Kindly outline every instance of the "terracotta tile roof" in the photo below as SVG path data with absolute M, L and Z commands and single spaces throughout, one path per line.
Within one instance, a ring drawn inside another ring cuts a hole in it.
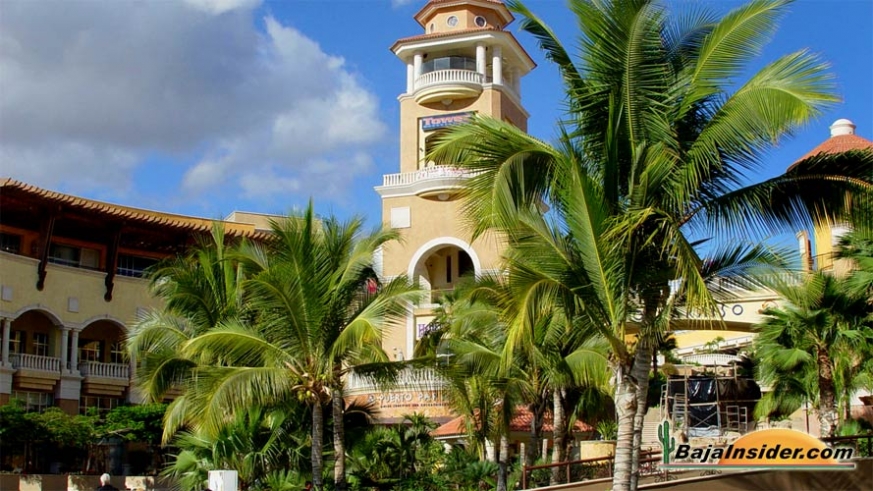
M 399 44 L 411 41 L 416 41 L 452 37 L 471 33 L 489 31 L 502 31 L 494 26 L 487 26 L 485 27 L 480 27 L 460 29 L 446 32 L 439 32 L 416 35 L 399 39 L 392 45 L 391 50 L 393 51 Z
M 813 156 L 821 153 L 834 154 L 854 150 L 873 150 L 873 142 L 857 135 L 853 134 L 833 136 L 829 138 L 799 159 L 797 162 L 801 161 Z
M 846 134 L 842 135 L 832 136 L 794 162 L 787 170 L 793 169 L 799 163 L 811 157 L 821 154 L 836 154 L 856 150 L 869 150 L 873 151 L 873 142 L 857 135 L 853 134 Z
M 442 425 L 430 434 L 434 437 L 445 437 L 462 435 L 466 434 L 466 416 L 460 416 Z M 531 412 L 525 407 L 519 406 L 516 410 L 510 422 L 510 432 L 516 432 L 525 433 L 529 432 L 532 416 Z M 572 432 L 590 432 L 595 430 L 589 424 L 577 420 L 574 425 Z M 553 431 L 552 418 L 549 412 L 544 417 L 542 432 L 549 433 Z
M 108 217 L 118 218 L 137 223 L 187 230 L 193 232 L 210 233 L 214 220 L 140 209 L 83 198 L 45 189 L 9 178 L 0 178 L 0 194 L 14 193 L 36 199 L 70 208 L 89 212 Z M 225 233 L 229 236 L 245 237 L 257 240 L 265 240 L 271 236 L 270 232 L 256 230 L 253 225 L 230 222 L 223 222 L 225 227 Z

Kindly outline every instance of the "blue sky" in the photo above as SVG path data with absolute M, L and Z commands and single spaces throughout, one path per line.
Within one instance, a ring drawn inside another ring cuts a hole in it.
M 387 49 L 396 39 L 422 32 L 412 17 L 424 1 L 330 1 L 188 0 L 181 2 L 31 2 L 4 0 L 0 20 L 0 174 L 65 192 L 134 206 L 215 218 L 236 209 L 278 214 L 306 204 L 311 195 L 320 213 L 364 214 L 373 225 L 379 221 L 380 205 L 373 187 L 381 182 L 381 174 L 398 172 L 398 94 L 405 89 L 405 66 Z M 792 5 L 753 69 L 786 53 L 809 47 L 831 64 L 843 102 L 778 147 L 759 179 L 774 176 L 828 136 L 828 125 L 842 116 L 855 121 L 860 135 L 873 140 L 873 0 L 799 0 Z M 556 70 L 544 60 L 530 36 L 511 28 L 539 65 L 522 83 L 522 99 L 531 116 L 529 130 L 533 135 L 550 140 L 562 111 L 562 92 Z M 530 8 L 550 24 L 567 46 L 573 44 L 576 30 L 563 0 L 529 1 Z M 710 9 L 725 11 L 741 2 L 703 1 Z M 666 2 L 679 9 L 691 2 Z

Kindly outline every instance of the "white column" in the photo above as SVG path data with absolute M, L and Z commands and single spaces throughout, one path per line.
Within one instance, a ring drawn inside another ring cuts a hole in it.
M 502 74 L 502 48 L 499 46 L 494 46 L 492 49 L 493 58 L 492 61 L 492 83 L 498 85 L 503 85 Z
M 9 354 L 11 339 L 11 320 L 4 318 L 0 318 L 0 324 L 2 324 L 2 357 L 1 361 L 0 366 L 10 366 Z
M 414 55 L 414 76 L 416 80 L 422 75 L 423 54 L 417 51 Z
M 414 82 L 415 78 L 414 71 L 415 69 L 413 63 L 407 63 L 407 84 L 406 93 L 411 94 L 414 90 Z
M 70 359 L 70 370 L 74 372 L 78 371 L 78 351 L 79 331 L 74 329 L 72 332 L 72 337 Z
M 486 75 L 486 67 L 487 63 L 486 58 L 486 47 L 483 42 L 476 45 L 476 72 L 484 76 Z
M 65 327 L 61 327 L 61 371 L 65 372 L 69 370 L 68 360 L 69 340 L 69 328 Z
M 520 70 L 516 67 L 511 68 L 512 78 L 512 87 L 516 94 L 516 95 L 521 96 L 520 85 Z

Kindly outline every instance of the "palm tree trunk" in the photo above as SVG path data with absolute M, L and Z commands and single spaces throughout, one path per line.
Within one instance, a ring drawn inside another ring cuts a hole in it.
M 835 385 L 833 377 L 833 369 L 831 361 L 826 349 L 818 349 L 819 386 L 820 399 L 818 412 L 820 425 L 820 436 L 823 438 L 835 436 L 836 431 L 838 414 L 836 406 L 836 394 Z
M 637 404 L 636 389 L 630 374 L 630 367 L 619 362 L 615 368 L 616 376 L 616 393 L 615 397 L 616 417 L 618 423 L 613 473 L 612 491 L 630 491 L 631 482 L 634 424 Z
M 538 400 L 528 406 L 531 413 L 530 438 L 530 443 L 526 448 L 525 465 L 530 466 L 535 465 L 539 457 L 542 438 L 542 429 L 544 406 L 543 401 Z
M 553 393 L 553 438 L 552 463 L 564 462 L 565 458 L 564 453 L 565 447 L 566 425 L 564 411 L 564 388 L 556 388 Z M 561 480 L 562 470 L 560 467 L 552 467 L 550 481 L 550 485 L 559 484 Z
M 336 388 L 332 390 L 332 411 L 334 434 L 333 442 L 334 448 L 334 479 L 336 491 L 345 491 L 347 486 L 345 472 L 344 428 L 344 405 L 342 388 Z
M 314 488 L 318 491 L 324 490 L 322 477 L 323 471 L 323 457 L 322 453 L 323 445 L 322 441 L 323 435 L 323 412 L 320 400 L 318 400 L 313 404 L 312 415 L 312 448 L 311 452 L 312 478 Z
M 508 487 L 508 474 L 509 452 L 509 443 L 507 435 L 505 433 L 499 437 L 499 443 L 498 467 L 497 486 L 497 491 L 507 491 Z
M 631 478 L 630 489 L 633 491 L 637 489 L 639 480 L 642 436 L 643 425 L 647 408 L 647 402 L 649 375 L 649 368 L 648 361 L 652 356 L 652 350 L 648 343 L 642 342 L 638 345 L 634 360 L 632 376 L 636 384 L 636 395 L 637 403 L 634 416 L 633 450 L 632 455 Z

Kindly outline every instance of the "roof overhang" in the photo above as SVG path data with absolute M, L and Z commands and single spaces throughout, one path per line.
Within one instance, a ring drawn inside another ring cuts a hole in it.
M 422 27 L 426 27 L 427 20 L 437 11 L 442 9 L 459 6 L 476 6 L 496 11 L 504 22 L 505 26 L 514 21 L 514 17 L 502 1 L 496 0 L 430 0 L 415 14 L 414 18 Z
M 491 44 L 498 44 L 509 52 L 504 51 L 504 57 L 508 54 L 516 60 L 518 66 L 523 68 L 524 74 L 534 69 L 537 65 L 511 33 L 503 31 L 484 29 L 480 31 L 462 32 L 448 36 L 432 37 L 424 36 L 397 41 L 390 49 L 395 55 L 404 60 L 410 60 L 416 52 L 456 45 L 461 41 L 465 44 L 474 45 L 478 42 L 485 42 Z

